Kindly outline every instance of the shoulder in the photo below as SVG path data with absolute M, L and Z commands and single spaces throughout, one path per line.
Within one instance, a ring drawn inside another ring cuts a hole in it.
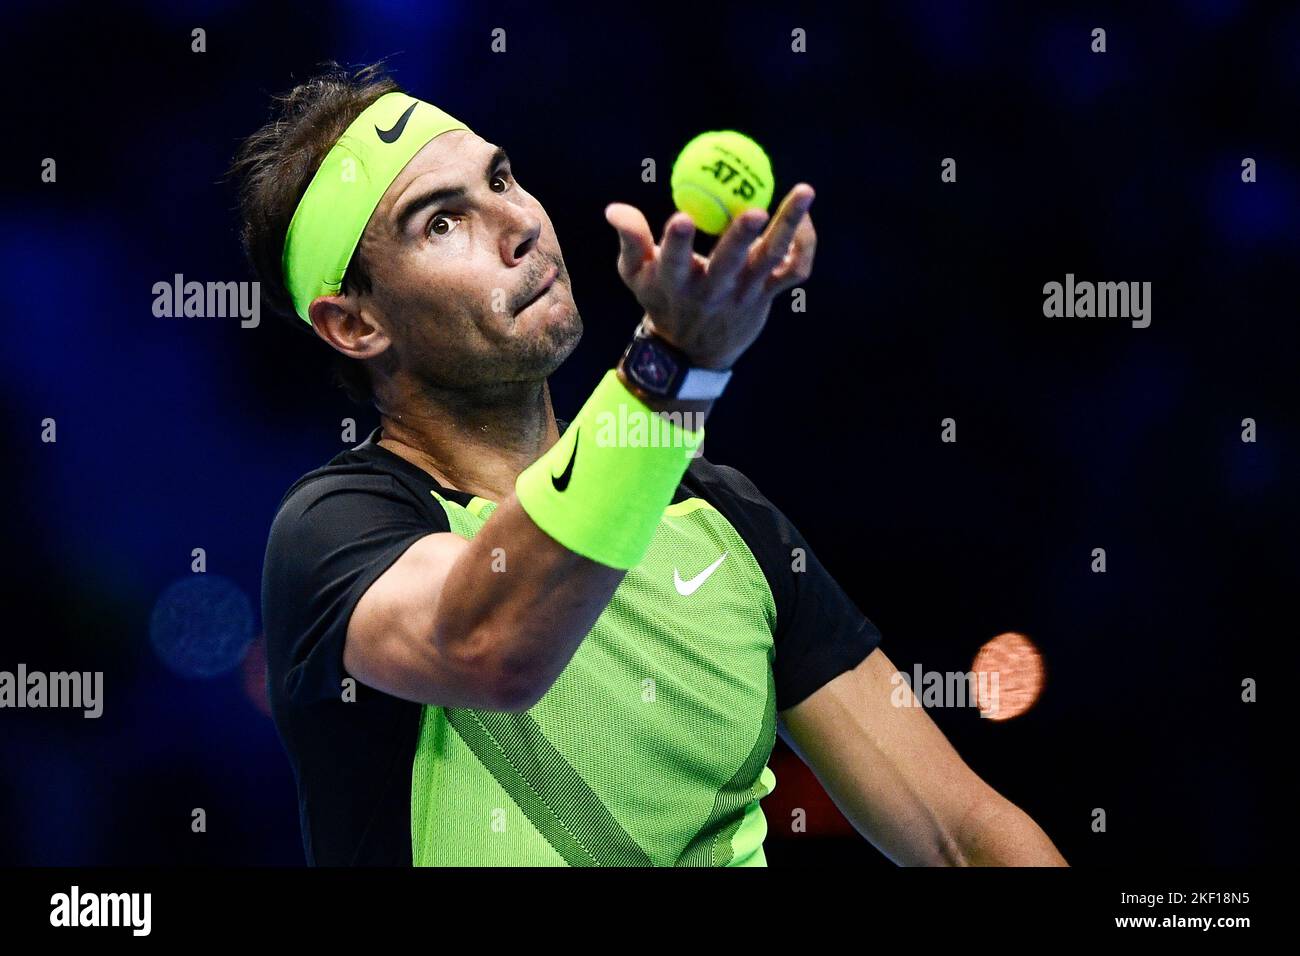
M 400 486 L 392 475 L 379 472 L 346 472 L 318 470 L 300 478 L 286 492 L 277 508 L 272 528 L 282 527 L 314 517 L 333 508 L 362 507 L 364 502 L 390 500 L 395 502 L 413 504 L 411 493 Z
M 277 507 L 272 529 L 297 523 L 326 512 L 348 510 L 364 512 L 377 508 L 410 508 L 423 513 L 435 514 L 441 511 L 430 491 L 439 487 L 432 477 L 375 444 L 372 436 L 357 446 L 343 450 L 328 462 L 300 476 L 286 491 Z
M 775 507 L 759 490 L 752 480 L 737 468 L 712 462 L 701 455 L 691 461 L 681 482 L 688 492 L 698 495 L 718 507 L 725 505 L 733 508 L 770 510 Z
M 263 565 L 264 586 L 275 585 L 271 592 L 282 597 L 317 587 L 322 580 L 339 580 L 351 573 L 364 573 L 368 564 L 390 560 L 393 551 L 423 535 L 451 529 L 446 513 L 431 491 L 438 486 L 428 475 L 424 480 L 393 463 L 351 449 L 297 479 L 284 494 L 270 523 Z
M 685 496 L 699 497 L 717 509 L 733 526 L 760 560 L 774 549 L 779 553 L 785 553 L 796 531 L 789 520 L 776 505 L 765 496 L 748 476 L 735 467 L 716 463 L 700 456 L 692 460 L 681 483 Z

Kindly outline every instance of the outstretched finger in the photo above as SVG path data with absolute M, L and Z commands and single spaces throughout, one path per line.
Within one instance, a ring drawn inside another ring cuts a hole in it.
M 758 244 L 756 253 L 751 256 L 749 274 L 755 278 L 761 276 L 765 278 L 785 257 L 803 220 L 815 197 L 812 187 L 805 183 L 799 183 L 790 190 L 770 223 L 766 232 Z
M 737 274 L 747 263 L 751 245 L 762 230 L 768 219 L 766 211 L 751 209 L 744 212 L 731 223 L 709 256 L 707 272 L 711 283 L 731 284 L 735 282 Z
M 695 229 L 694 223 L 686 213 L 678 212 L 671 216 L 666 224 L 660 248 L 658 274 L 663 280 L 675 288 L 679 288 L 685 285 L 694 259 L 694 254 L 692 245 Z
M 804 282 L 811 274 L 815 254 L 816 240 L 809 221 L 807 234 L 802 231 L 798 232 L 787 256 L 769 275 L 763 286 L 763 296 L 773 297 Z

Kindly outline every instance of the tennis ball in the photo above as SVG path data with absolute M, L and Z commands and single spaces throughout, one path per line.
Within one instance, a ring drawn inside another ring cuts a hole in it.
M 774 182 L 770 160 L 761 147 L 746 135 L 734 130 L 719 130 L 701 133 L 687 143 L 673 164 L 671 176 L 672 196 L 677 209 L 688 214 L 698 229 L 711 235 L 721 234 L 735 217 L 750 208 L 767 209 L 773 196 Z

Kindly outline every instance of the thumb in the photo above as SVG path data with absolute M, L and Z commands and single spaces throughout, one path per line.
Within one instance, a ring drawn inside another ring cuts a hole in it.
M 620 244 L 618 263 L 619 273 L 625 280 L 635 275 L 646 261 L 653 258 L 653 240 L 648 223 L 643 214 L 636 207 L 621 203 L 611 203 L 605 207 L 605 218 L 618 233 Z

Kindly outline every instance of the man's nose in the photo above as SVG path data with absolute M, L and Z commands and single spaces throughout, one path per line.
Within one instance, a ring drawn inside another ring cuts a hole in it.
M 501 253 L 503 261 L 507 266 L 514 266 L 531 253 L 537 244 L 542 228 L 541 218 L 523 209 L 514 209 L 510 211 L 511 220 L 503 231 L 501 239 Z

